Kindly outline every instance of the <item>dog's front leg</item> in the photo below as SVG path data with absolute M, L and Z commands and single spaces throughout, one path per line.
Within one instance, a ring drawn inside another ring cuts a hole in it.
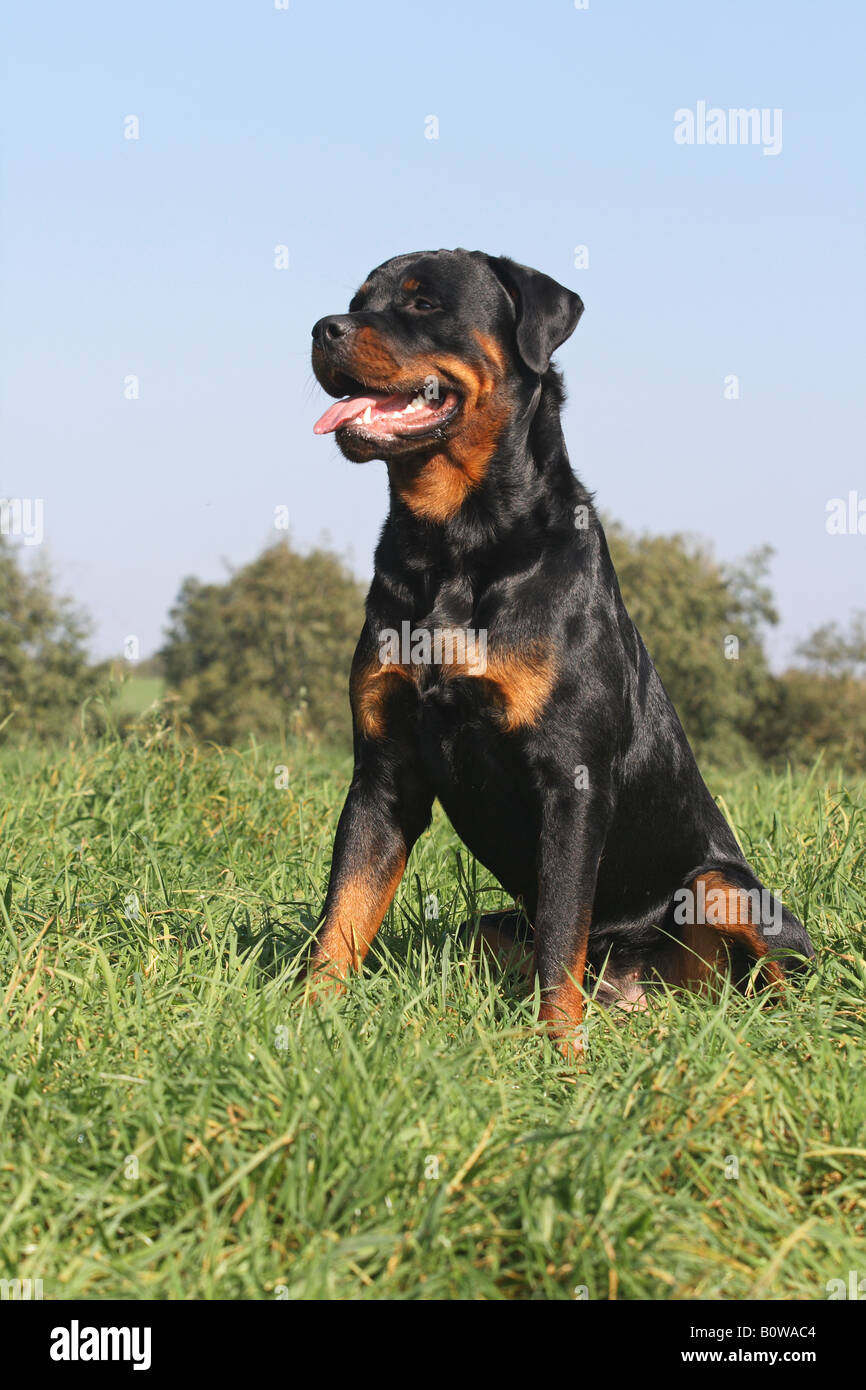
M 561 791 L 547 799 L 544 809 L 538 854 L 538 898 L 535 916 L 536 969 L 541 993 L 540 1020 L 567 1060 L 573 1060 L 584 1051 L 583 1020 L 583 989 L 587 950 L 598 870 L 607 819 L 602 808 L 585 792 L 577 794 L 585 799 L 575 803 L 574 792 Z
M 373 757 L 363 747 L 357 756 L 355 772 L 337 828 L 327 894 L 311 957 L 311 979 L 317 992 L 326 984 L 339 989 L 350 968 L 359 969 L 390 905 L 413 844 L 429 820 L 432 798 L 416 775 L 401 763 L 394 747 Z

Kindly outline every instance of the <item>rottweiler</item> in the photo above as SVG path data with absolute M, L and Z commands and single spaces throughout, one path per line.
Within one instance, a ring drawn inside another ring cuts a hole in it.
M 550 277 L 507 258 L 459 249 L 404 254 L 373 270 L 342 313 L 322 317 L 313 328 L 312 366 L 319 384 L 336 400 L 315 424 L 352 462 L 386 461 L 391 504 L 375 554 L 375 571 L 349 681 L 354 737 L 354 773 L 336 833 L 329 886 L 311 957 L 313 980 L 334 986 L 362 964 L 437 796 L 461 839 L 516 901 L 514 910 L 484 915 L 474 928 L 498 952 L 528 951 L 541 993 L 540 1020 L 568 1057 L 582 1049 L 584 996 L 590 991 L 601 1001 L 641 1008 L 652 983 L 709 991 L 729 971 L 739 986 L 779 985 L 814 953 L 804 926 L 756 877 L 703 780 L 679 719 L 626 607 L 591 495 L 572 471 L 562 431 L 563 382 L 550 357 L 572 334 L 584 309 L 580 297 Z

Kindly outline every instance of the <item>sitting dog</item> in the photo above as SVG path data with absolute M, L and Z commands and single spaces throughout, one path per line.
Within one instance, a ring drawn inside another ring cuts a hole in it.
M 336 400 L 315 425 L 316 434 L 334 433 L 342 453 L 353 462 L 383 459 L 389 473 L 390 501 L 350 679 L 355 772 L 337 829 L 330 880 L 312 959 L 316 979 L 339 981 L 366 956 L 437 796 L 462 840 L 521 906 L 481 918 L 480 935 L 501 952 L 528 938 L 541 993 L 541 1019 L 567 1056 L 580 1048 L 584 993 L 590 981 L 600 999 L 639 1006 L 651 982 L 704 990 L 726 969 L 742 984 L 751 972 L 776 985 L 813 951 L 803 924 L 758 881 L 703 781 L 679 719 L 626 608 L 592 498 L 571 470 L 561 427 L 563 385 L 550 357 L 575 329 L 583 309 L 580 297 L 543 274 L 505 258 L 459 249 L 401 255 L 373 270 L 343 313 L 321 318 L 313 330 L 312 364 L 318 382 Z

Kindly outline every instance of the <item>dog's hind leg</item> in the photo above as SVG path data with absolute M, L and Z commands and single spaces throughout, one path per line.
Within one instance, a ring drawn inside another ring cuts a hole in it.
M 730 861 L 706 865 L 694 872 L 675 894 L 662 928 L 674 940 L 663 952 L 660 974 L 670 984 L 695 990 L 707 990 L 718 984 L 720 974 L 730 972 L 739 988 L 744 988 L 753 967 L 760 963 L 760 976 L 766 985 L 779 986 L 815 954 L 804 926 L 760 881 L 746 864 Z

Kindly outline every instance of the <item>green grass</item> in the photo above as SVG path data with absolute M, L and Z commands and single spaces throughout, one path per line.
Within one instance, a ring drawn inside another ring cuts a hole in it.
M 815 774 L 791 779 L 755 774 L 712 780 L 757 871 L 809 922 L 820 965 L 803 989 L 770 1007 L 745 999 L 664 998 L 648 1013 L 619 1020 L 590 1007 L 588 1070 L 570 1076 L 533 1028 L 538 1003 L 488 971 L 472 972 L 454 938 L 455 925 L 476 908 L 504 899 L 439 816 L 417 849 L 365 972 L 338 1004 L 304 1012 L 297 999 L 296 961 L 320 907 L 348 763 L 304 748 L 196 751 L 157 731 L 138 742 L 2 755 L 0 882 L 3 1026 L 0 1044 L 0 1260 L 3 1277 L 42 1278 L 45 1298 L 572 1298 L 584 1287 L 592 1299 L 825 1298 L 827 1280 L 866 1274 L 866 1087 L 863 1082 L 866 787 Z M 275 788 L 275 765 L 289 765 L 289 789 Z M 424 901 L 435 893 L 440 917 L 424 920 Z

